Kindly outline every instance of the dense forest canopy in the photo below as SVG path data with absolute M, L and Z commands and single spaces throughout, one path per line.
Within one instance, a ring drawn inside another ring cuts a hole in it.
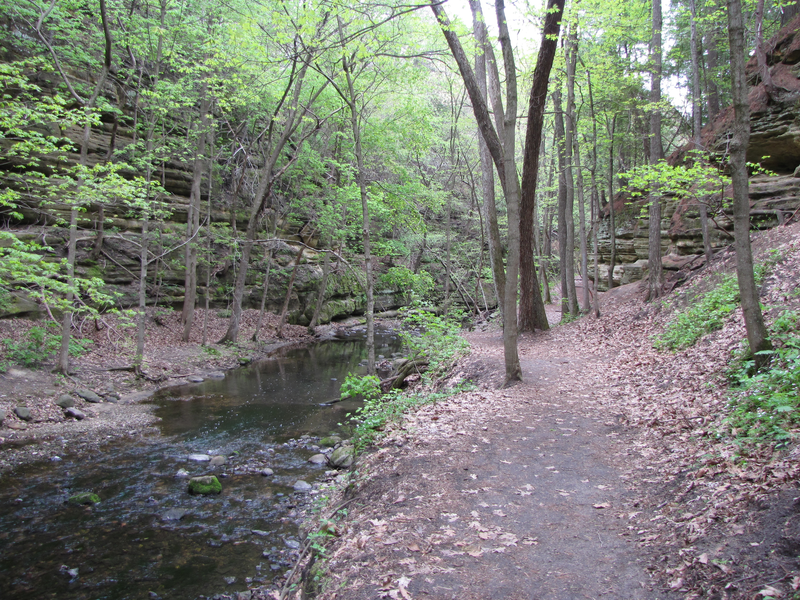
M 139 305 L 142 318 L 148 299 L 147 281 L 167 253 L 185 269 L 184 322 L 188 333 L 199 294 L 208 300 L 217 275 L 236 263 L 222 293 L 233 313 L 227 339 L 236 341 L 251 261 L 274 256 L 276 240 L 290 240 L 304 248 L 321 250 L 365 266 L 360 279 L 371 320 L 373 285 L 403 290 L 408 296 L 457 303 L 480 313 L 503 298 L 504 258 L 517 225 L 516 207 L 507 202 L 527 151 L 538 157 L 531 232 L 522 227 L 523 272 L 536 271 L 547 300 L 549 280 L 561 275 L 566 313 L 589 309 L 588 291 L 578 299 L 570 273 L 587 281 L 601 218 L 611 218 L 611 260 L 606 272 L 614 285 L 614 197 L 634 180 L 652 188 L 655 175 L 640 170 L 688 145 L 706 151 L 699 131 L 732 102 L 726 4 L 712 0 L 675 1 L 665 5 L 659 26 L 652 1 L 516 3 L 512 6 L 457 2 L 426 4 L 211 0 L 3 0 L 0 14 L 3 169 L 4 256 L 0 286 L 28 288 L 50 307 L 70 311 L 93 310 L 113 300 L 103 294 L 103 279 L 76 268 L 76 247 L 100 255 L 106 237 L 126 228 L 140 233 Z M 539 148 L 525 148 L 528 103 L 545 17 L 563 7 L 550 71 Z M 477 106 L 453 57 L 454 39 L 476 71 L 483 56 L 483 97 L 512 179 L 491 176 L 491 164 L 483 160 Z M 744 4 L 746 50 L 762 61 L 766 41 L 798 12 L 793 2 L 749 1 Z M 36 222 L 70 228 L 68 252 L 20 237 L 11 231 Z M 186 224 L 184 233 L 150 247 L 169 219 Z M 558 247 L 561 266 L 550 259 Z M 486 44 L 478 32 L 486 24 Z M 223 259 L 213 249 L 228 248 Z

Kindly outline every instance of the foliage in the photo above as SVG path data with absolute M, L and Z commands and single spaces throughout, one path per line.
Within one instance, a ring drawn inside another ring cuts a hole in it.
M 694 299 L 691 308 L 678 314 L 664 329 L 663 333 L 655 338 L 653 344 L 656 349 L 674 351 L 684 349 L 693 345 L 705 334 L 722 328 L 724 320 L 737 308 L 739 301 L 739 293 L 736 275 L 725 275 L 721 282 L 708 292 Z
M 425 270 L 416 273 L 405 267 L 391 267 L 385 274 L 381 274 L 378 283 L 394 290 L 398 290 L 403 292 L 407 300 L 412 301 L 417 301 L 429 298 L 434 289 L 434 281 L 432 276 Z
M 443 392 L 410 394 L 397 390 L 393 390 L 381 397 L 366 400 L 363 406 L 355 410 L 354 414 L 348 415 L 355 424 L 354 433 L 352 439 L 356 452 L 362 450 L 373 442 L 387 423 L 399 420 L 405 413 L 414 408 L 435 403 L 459 392 L 466 388 L 455 388 Z
M 61 337 L 60 330 L 57 324 L 50 322 L 42 326 L 34 326 L 27 333 L 25 340 L 16 341 L 4 338 L 3 342 L 7 349 L 7 355 L 9 360 L 14 363 L 27 368 L 37 367 L 59 350 L 61 345 Z M 69 354 L 74 357 L 82 355 L 93 341 L 90 340 L 81 340 L 70 338 Z
M 373 375 L 359 376 L 349 373 L 342 384 L 340 391 L 340 397 L 342 400 L 350 398 L 362 397 L 366 401 L 374 400 L 379 397 L 381 393 L 379 377 Z
M 784 441 L 797 436 L 792 431 L 800 422 L 800 315 L 793 311 L 785 311 L 770 325 L 770 336 L 774 349 L 767 352 L 771 359 L 767 368 L 754 372 L 755 360 L 736 360 L 730 374 L 734 390 L 730 403 L 732 411 L 727 420 L 727 424 L 732 434 L 743 441 L 773 440 Z
M 467 341 L 459 335 L 463 316 L 463 312 L 455 310 L 444 316 L 438 316 L 426 310 L 415 309 L 407 312 L 404 322 L 405 328 L 399 333 L 412 359 L 425 359 L 429 362 L 426 377 L 434 379 L 443 374 L 462 356 L 466 354 L 469 346 Z

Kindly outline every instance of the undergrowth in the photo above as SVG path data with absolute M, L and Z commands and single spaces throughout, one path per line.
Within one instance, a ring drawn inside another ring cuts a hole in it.
M 676 351 L 690 347 L 706 334 L 723 328 L 725 319 L 739 306 L 740 299 L 736 274 L 729 274 L 724 276 L 716 286 L 707 292 L 694 298 L 692 307 L 676 315 L 664 329 L 662 333 L 653 339 L 653 346 L 658 350 L 667 350 Z M 755 272 L 756 285 L 761 285 L 768 268 L 766 264 L 756 267 Z
M 800 422 L 800 337 L 800 315 L 794 311 L 785 311 L 769 326 L 773 350 L 763 352 L 771 357 L 768 366 L 760 371 L 755 371 L 755 361 L 743 352 L 733 361 L 729 376 L 731 380 L 731 412 L 726 421 L 732 435 L 742 442 L 775 440 L 782 443 L 796 436 L 796 430 Z
M 349 373 L 341 389 L 342 398 L 361 396 L 365 403 L 348 416 L 354 428 L 352 440 L 357 452 L 372 444 L 387 423 L 398 420 L 411 409 L 436 402 L 466 389 L 467 385 L 441 392 L 429 391 L 414 393 L 393 389 L 386 393 L 381 393 L 380 382 L 376 376 L 359 377 Z M 468 344 L 459 334 L 461 315 L 456 313 L 441 317 L 424 310 L 414 310 L 407 315 L 404 322 L 407 327 L 400 335 L 412 360 L 427 360 L 428 368 L 424 376 L 427 383 L 432 383 L 446 374 L 459 358 L 467 352 Z
M 55 323 L 49 322 L 42 326 L 34 326 L 26 333 L 26 339 L 17 341 L 9 339 L 1 340 L 6 347 L 5 354 L 10 362 L 26 368 L 32 368 L 37 367 L 57 352 L 60 348 L 62 339 L 59 326 Z M 93 341 L 77 339 L 71 336 L 69 347 L 69 354 L 74 357 L 81 356 Z

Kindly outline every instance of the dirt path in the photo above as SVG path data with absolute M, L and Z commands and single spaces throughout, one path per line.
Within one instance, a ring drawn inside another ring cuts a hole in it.
M 389 436 L 386 444 L 359 469 L 369 475 L 349 509 L 346 532 L 329 559 L 329 582 L 322 598 L 409 598 L 473 599 L 665 598 L 669 595 L 654 587 L 646 570 L 649 558 L 637 545 L 645 533 L 631 527 L 628 520 L 638 509 L 628 487 L 632 477 L 625 460 L 631 435 L 595 403 L 596 395 L 606 393 L 605 383 L 592 378 L 592 364 L 603 357 L 582 355 L 552 333 L 520 340 L 524 384 L 498 391 L 496 378 L 502 371 L 502 344 L 498 331 L 468 336 L 474 350 L 465 370 L 492 374 L 481 379 L 481 390 L 466 393 L 417 412 Z

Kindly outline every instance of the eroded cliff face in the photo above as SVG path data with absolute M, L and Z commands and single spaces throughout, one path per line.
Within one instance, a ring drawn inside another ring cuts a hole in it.
M 751 223 L 756 230 L 772 227 L 791 217 L 800 207 L 800 16 L 782 28 L 767 44 L 767 58 L 773 87 L 768 90 L 759 74 L 755 57 L 746 65 L 750 86 L 751 134 L 747 161 L 760 164 L 776 175 L 757 175 L 750 178 Z M 690 264 L 699 267 L 704 261 L 698 205 L 693 199 L 665 198 L 662 202 L 662 251 L 666 275 Z M 642 279 L 647 270 L 649 218 L 642 216 L 642 203 L 619 195 L 615 198 L 616 220 L 616 262 L 614 272 L 614 283 L 619 285 Z M 720 156 L 724 155 L 730 138 L 733 118 L 733 108 L 728 107 L 703 129 L 702 143 L 706 149 Z M 716 252 L 732 243 L 733 224 L 722 197 L 732 197 L 729 188 L 719 192 L 715 200 L 721 209 L 710 216 L 709 231 L 711 243 Z M 601 289 L 605 289 L 611 253 L 609 221 L 607 213 L 600 226 L 599 239 Z M 695 146 L 689 143 L 675 152 L 669 159 L 672 164 L 679 164 Z
M 122 308 L 134 306 L 138 303 L 138 277 L 142 221 L 121 206 L 112 204 L 104 208 L 104 240 L 98 252 L 95 244 L 100 214 L 98 206 L 91 206 L 79 214 L 79 236 L 76 272 L 81 277 L 100 277 L 117 296 L 117 305 Z M 180 307 L 184 296 L 184 244 L 192 176 L 192 163 L 171 158 L 160 165 L 152 175 L 167 192 L 168 217 L 150 223 L 149 246 L 157 259 L 150 264 L 148 275 L 148 305 Z M 294 259 L 302 244 L 306 247 L 294 284 L 289 306 L 289 322 L 302 325 L 310 323 L 322 275 L 323 256 L 317 236 L 302 224 L 288 221 L 268 209 L 258 238 L 266 240 L 268 224 L 277 219 L 277 236 L 283 241 L 270 244 L 274 250 L 265 309 L 277 312 L 282 308 Z M 55 199 L 43 202 L 35 190 L 19 185 L 12 160 L 0 157 L 0 184 L 14 186 L 23 196 L 18 208 L 22 220 L 13 219 L 0 211 L 4 227 L 24 240 L 36 241 L 49 248 L 44 254 L 45 260 L 56 261 L 66 258 L 70 206 Z M 230 300 L 239 248 L 230 241 L 217 237 L 210 243 L 211 257 L 198 268 L 198 306 L 204 306 L 206 293 L 212 307 L 225 310 Z M 321 323 L 363 312 L 366 307 L 364 293 L 351 268 L 333 258 L 325 296 L 326 300 L 320 318 Z M 134 141 L 134 129 L 130 126 L 132 106 L 124 107 L 123 116 L 117 120 L 103 114 L 103 123 L 92 129 L 88 146 L 88 162 L 91 166 L 107 160 L 115 151 L 124 154 Z M 234 195 L 235 184 L 241 173 L 216 183 L 212 196 L 211 222 L 244 231 L 252 198 L 245 192 Z M 263 243 L 253 250 L 243 308 L 259 308 L 263 284 L 267 268 L 267 253 Z M 402 294 L 387 290 L 376 292 L 376 310 L 391 310 L 403 304 Z M 11 306 L 12 312 L 0 316 L 29 315 L 37 306 L 21 298 Z M 52 131 L 53 135 L 66 135 L 76 142 L 81 138 L 82 130 L 74 128 L 64 132 Z M 45 90 L 52 90 L 52 81 L 41 75 L 35 82 Z M 201 222 L 205 220 L 208 189 L 204 182 Z M 66 155 L 68 165 L 78 163 L 77 151 Z M 53 161 L 45 157 L 39 168 L 46 171 L 52 167 Z M 203 249 L 207 246 L 205 228 L 197 241 Z M 206 290 L 206 272 L 213 274 Z M 114 90 L 109 87 L 106 95 L 113 96 Z M 257 162 L 250 169 L 259 169 Z

